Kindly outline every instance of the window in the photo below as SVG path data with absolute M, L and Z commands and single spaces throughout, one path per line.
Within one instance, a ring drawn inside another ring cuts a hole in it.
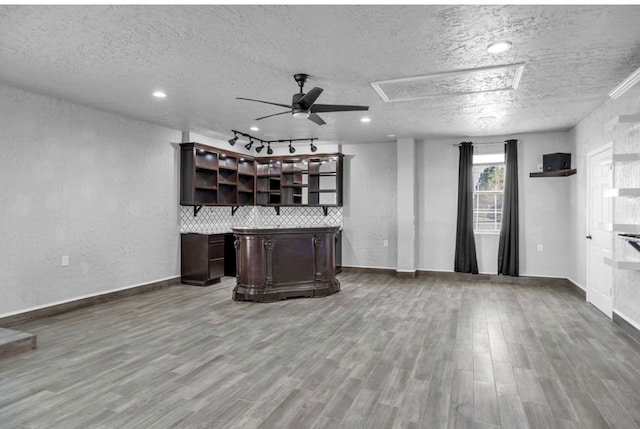
M 505 162 L 504 157 L 504 152 L 500 154 L 481 154 L 473 156 L 473 171 L 474 187 L 473 208 L 474 232 L 484 232 L 495 233 L 500 231 L 504 189 Z

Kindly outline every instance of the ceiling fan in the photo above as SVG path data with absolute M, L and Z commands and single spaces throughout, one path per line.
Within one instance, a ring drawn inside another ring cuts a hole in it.
M 323 125 L 327 123 L 316 113 L 347 111 L 364 111 L 368 110 L 369 106 L 344 105 L 322 104 L 315 104 L 316 100 L 324 90 L 321 88 L 315 87 L 305 94 L 303 91 L 304 84 L 309 80 L 309 75 L 304 73 L 294 74 L 294 78 L 300 88 L 299 93 L 294 93 L 292 99 L 291 105 L 240 97 L 236 97 L 236 99 L 252 101 L 279 106 L 290 110 L 257 118 L 255 120 L 260 120 L 274 116 L 292 113 L 293 117 L 310 120 L 318 125 Z

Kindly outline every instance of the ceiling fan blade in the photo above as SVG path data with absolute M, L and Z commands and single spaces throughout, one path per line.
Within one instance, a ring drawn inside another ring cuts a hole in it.
M 317 104 L 315 104 L 310 108 L 311 112 L 317 113 L 326 112 L 351 111 L 367 111 L 369 108 L 369 106 L 342 105 Z
M 292 108 L 292 106 L 290 105 L 283 104 L 266 101 L 259 100 L 240 97 L 236 97 L 236 99 L 243 100 L 258 102 L 268 104 L 274 105 L 287 108 Z
M 298 100 L 298 104 L 300 104 L 303 109 L 307 110 L 313 105 L 315 101 L 323 91 L 323 88 L 315 87 L 305 94 L 302 98 Z
M 285 114 L 289 114 L 292 112 L 289 110 L 282 112 L 265 116 L 258 118 L 254 119 L 257 120 L 259 120 L 267 118 L 274 116 L 276 116 Z
M 310 114 L 308 117 L 308 119 L 312 121 L 318 125 L 323 125 L 327 123 L 318 115 L 314 113 L 310 113 Z

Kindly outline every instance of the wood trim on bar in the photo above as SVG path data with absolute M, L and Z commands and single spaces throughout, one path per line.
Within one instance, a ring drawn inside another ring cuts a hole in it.
M 157 290 L 180 284 L 180 276 L 174 278 L 145 284 L 126 289 L 106 293 L 51 306 L 37 309 L 18 314 L 0 318 L 0 327 L 6 328 L 25 323 L 31 321 L 87 307 L 120 299 L 127 297 Z

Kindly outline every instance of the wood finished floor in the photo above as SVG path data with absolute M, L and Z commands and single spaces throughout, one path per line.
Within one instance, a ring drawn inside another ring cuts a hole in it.
M 291 300 L 266 304 L 232 302 L 230 296 L 236 279 L 225 278 L 221 284 L 208 287 L 176 286 L 14 327 L 38 335 L 38 350 L 0 361 L 0 427 L 5 428 L 376 428 L 637 428 L 640 424 L 640 346 L 591 306 L 564 288 L 448 281 L 429 279 L 402 280 L 383 274 L 342 273 L 342 292 L 325 298 Z

